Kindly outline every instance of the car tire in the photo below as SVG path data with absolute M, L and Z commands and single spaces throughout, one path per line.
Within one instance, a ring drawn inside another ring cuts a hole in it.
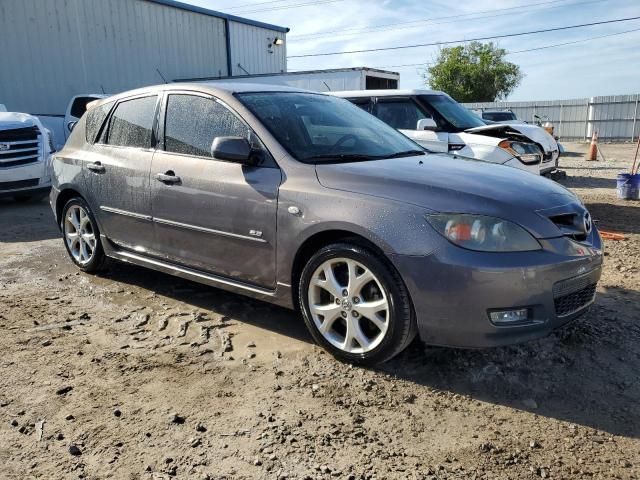
M 316 342 L 340 360 L 363 365 L 373 365 L 385 362 L 404 350 L 416 336 L 417 327 L 409 294 L 398 272 L 383 257 L 356 243 L 335 243 L 322 248 L 311 257 L 303 269 L 298 283 L 298 302 L 306 325 Z
M 60 219 L 60 226 L 63 237 L 63 242 L 69 256 L 75 265 L 81 270 L 88 273 L 97 272 L 105 268 L 108 262 L 100 238 L 100 233 L 94 216 L 88 204 L 80 196 L 71 199 L 64 205 Z

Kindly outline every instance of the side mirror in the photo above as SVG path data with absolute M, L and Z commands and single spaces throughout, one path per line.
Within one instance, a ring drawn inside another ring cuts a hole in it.
M 212 156 L 217 159 L 230 161 L 240 163 L 246 165 L 256 165 L 257 161 L 257 157 L 252 150 L 251 146 L 247 139 L 242 137 L 235 137 L 229 136 L 227 137 L 216 137 L 213 142 L 211 149 Z
M 418 120 L 416 129 L 419 131 L 424 131 L 426 130 L 433 131 L 437 129 L 437 125 L 435 121 L 431 118 L 425 118 L 425 119 Z
M 67 128 L 69 132 L 72 132 L 78 122 L 76 121 L 72 121 L 67 123 Z

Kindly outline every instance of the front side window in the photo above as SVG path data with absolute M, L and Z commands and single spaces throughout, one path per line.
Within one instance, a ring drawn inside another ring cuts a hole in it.
M 233 136 L 246 138 L 251 141 L 252 137 L 250 129 L 234 114 L 223 105 L 211 98 L 185 94 L 170 94 L 168 97 L 165 124 L 165 151 L 188 155 L 211 157 L 211 148 L 215 137 Z
M 409 99 L 400 99 L 402 100 L 380 101 L 376 104 L 376 116 L 383 121 L 394 128 L 408 130 L 416 130 L 418 121 L 430 117 L 421 110 L 414 102 Z
M 346 100 L 321 94 L 285 92 L 237 93 L 238 99 L 254 114 L 289 153 L 299 161 L 307 163 L 325 163 L 345 161 L 362 161 L 420 154 L 425 153 L 421 147 L 381 121 Z
M 152 130 L 156 106 L 157 96 L 152 96 L 123 101 L 118 104 L 110 119 L 106 143 L 110 145 L 140 148 L 151 148 Z

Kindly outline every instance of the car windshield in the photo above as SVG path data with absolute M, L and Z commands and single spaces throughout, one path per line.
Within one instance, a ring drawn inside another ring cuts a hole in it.
M 503 121 L 518 120 L 512 112 L 483 112 L 482 116 L 484 119 L 492 121 Z
M 471 128 L 479 127 L 487 125 L 482 120 L 467 109 L 446 95 L 421 95 L 420 98 L 435 110 L 447 121 L 457 129 L 464 130 Z
M 237 98 L 250 109 L 290 154 L 298 160 L 305 163 L 329 163 L 373 160 L 425 154 L 424 149 L 381 121 L 346 100 L 320 94 L 285 92 L 237 93 Z

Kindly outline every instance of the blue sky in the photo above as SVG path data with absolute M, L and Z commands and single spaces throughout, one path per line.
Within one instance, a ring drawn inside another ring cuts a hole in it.
M 286 0 L 267 2 L 263 0 L 184 0 L 197 5 L 291 28 L 287 38 L 287 54 L 292 55 L 362 49 L 453 40 L 527 31 L 627 17 L 640 16 L 640 0 L 462 0 L 455 2 L 444 0 Z M 638 31 L 554 48 L 512 54 L 507 58 L 520 66 L 525 78 L 508 100 L 543 100 L 640 93 L 640 20 L 498 40 L 500 47 L 512 52 L 632 30 Z M 424 85 L 424 67 L 403 65 L 432 62 L 438 51 L 437 46 L 410 49 L 310 58 L 291 58 L 288 63 L 288 70 L 301 70 L 363 66 L 389 69 L 401 73 L 401 88 L 418 88 Z

